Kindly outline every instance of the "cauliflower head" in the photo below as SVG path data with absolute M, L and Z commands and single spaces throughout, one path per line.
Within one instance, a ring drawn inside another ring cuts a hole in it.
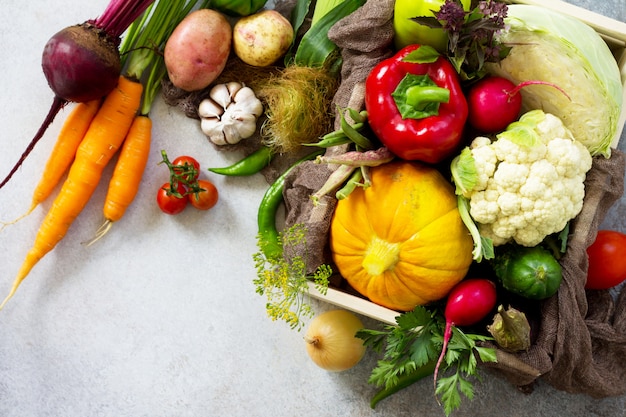
M 458 194 L 467 199 L 470 216 L 477 225 L 481 236 L 490 239 L 495 247 L 513 241 L 524 246 L 536 246 L 548 235 L 559 232 L 581 211 L 585 194 L 584 180 L 592 164 L 591 154 L 585 146 L 576 140 L 558 117 L 540 110 L 532 110 L 513 123 L 493 141 L 485 137 L 478 137 L 453 161 L 452 170 Z

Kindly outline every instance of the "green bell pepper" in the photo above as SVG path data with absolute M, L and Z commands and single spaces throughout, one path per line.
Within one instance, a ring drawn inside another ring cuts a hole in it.
M 445 53 L 447 49 L 447 34 L 441 29 L 435 28 L 431 28 L 411 20 L 413 17 L 428 16 L 433 16 L 441 7 L 445 2 L 445 0 L 396 0 L 394 8 L 394 26 L 395 34 L 394 41 L 396 49 L 399 50 L 406 46 L 413 44 L 422 44 L 432 46 L 441 53 Z M 469 12 L 471 4 L 471 0 L 461 0 L 464 10 Z

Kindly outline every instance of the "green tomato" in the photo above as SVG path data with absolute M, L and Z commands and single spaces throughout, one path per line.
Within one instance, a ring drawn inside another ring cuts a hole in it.
M 395 36 L 394 40 L 395 46 L 398 50 L 408 45 L 415 44 L 425 44 L 433 47 L 441 53 L 445 53 L 447 49 L 447 34 L 441 29 L 430 28 L 410 20 L 415 17 L 424 16 L 434 16 L 434 12 L 437 12 L 445 2 L 445 0 L 396 0 L 394 10 L 394 24 Z M 470 11 L 471 0 L 461 0 L 464 10 Z
M 266 4 L 268 0 L 211 0 L 208 7 L 216 10 L 231 16 L 236 16 L 241 17 L 250 15 L 258 11 Z
M 494 259 L 493 264 L 494 272 L 506 290 L 530 299 L 539 300 L 549 298 L 557 292 L 562 280 L 562 268 L 551 252 L 539 246 L 531 247 L 516 246 L 508 248 Z

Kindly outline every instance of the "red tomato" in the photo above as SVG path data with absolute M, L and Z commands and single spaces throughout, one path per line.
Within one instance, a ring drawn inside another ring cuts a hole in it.
M 180 197 L 170 192 L 170 183 L 168 182 L 162 185 L 158 190 L 156 198 L 159 207 L 165 214 L 174 215 L 180 213 L 185 209 L 189 200 L 185 194 L 185 189 L 179 184 L 178 192 L 180 193 L 182 197 Z
M 218 190 L 213 183 L 207 180 L 201 179 L 197 181 L 199 187 L 203 190 L 196 193 L 192 192 L 188 194 L 190 203 L 196 208 L 202 210 L 207 210 L 213 207 L 217 203 L 219 196 Z
M 180 175 L 183 175 L 184 180 L 190 183 L 194 182 L 198 178 L 200 171 L 200 166 L 198 161 L 194 158 L 190 156 L 184 155 L 176 158 L 171 162 L 174 167 L 174 171 Z
M 589 265 L 587 280 L 585 288 L 590 289 L 607 289 L 615 286 L 626 280 L 626 234 L 610 230 L 600 230 L 595 241 L 587 250 Z

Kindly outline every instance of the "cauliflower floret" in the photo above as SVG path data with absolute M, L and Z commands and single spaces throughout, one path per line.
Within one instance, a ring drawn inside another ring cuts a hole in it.
M 535 146 L 529 147 L 517 144 L 506 138 L 498 138 L 492 145 L 498 160 L 508 162 L 515 164 L 528 164 L 544 158 L 547 151 L 545 144 L 539 143 Z
M 502 162 L 498 165 L 498 169 L 492 175 L 496 186 L 500 192 L 516 193 L 519 189 L 527 180 L 529 173 L 529 167 L 528 165 L 506 162 Z
M 592 158 L 586 147 L 574 139 L 571 133 L 557 117 L 544 113 L 540 110 L 534 110 L 522 116 L 517 125 L 493 142 L 477 138 L 471 150 L 475 160 L 479 182 L 484 185 L 479 192 L 476 187 L 470 195 L 463 195 L 469 199 L 469 213 L 478 226 L 481 236 L 491 238 L 495 246 L 512 241 L 525 246 L 536 246 L 547 236 L 560 231 L 581 211 L 585 193 L 584 182 L 587 171 L 591 168 Z
M 557 138 L 568 139 L 570 142 L 574 140 L 572 133 L 566 127 L 561 120 L 561 119 L 550 113 L 544 113 L 543 119 L 536 124 L 535 129 L 542 139 L 544 139 L 544 143 L 548 143 Z
M 490 190 L 475 192 L 472 196 L 470 210 L 470 214 L 477 222 L 489 224 L 494 222 L 497 218 L 499 214 L 499 208 L 497 200 L 499 195 L 495 190 L 488 189 Z
M 499 195 L 497 201 L 501 216 L 512 216 L 518 213 L 521 206 L 521 197 L 518 193 L 506 191 Z
M 574 177 L 578 178 L 582 175 L 584 176 L 591 167 L 592 163 L 592 158 L 588 150 L 582 143 L 568 139 L 564 139 L 561 137 L 557 137 L 547 144 L 547 149 L 546 160 L 556 167 L 559 176 L 571 178 Z
M 478 173 L 476 185 L 474 186 L 474 190 L 484 190 L 487 186 L 487 182 L 494 174 L 498 160 L 495 151 L 491 145 L 491 139 L 484 137 L 477 137 L 472 142 L 470 146 L 475 165 Z
M 492 228 L 492 224 L 479 224 L 480 235 L 486 238 L 491 239 L 494 246 L 499 246 L 508 243 L 511 239 L 507 237 L 503 238 L 495 234 Z

